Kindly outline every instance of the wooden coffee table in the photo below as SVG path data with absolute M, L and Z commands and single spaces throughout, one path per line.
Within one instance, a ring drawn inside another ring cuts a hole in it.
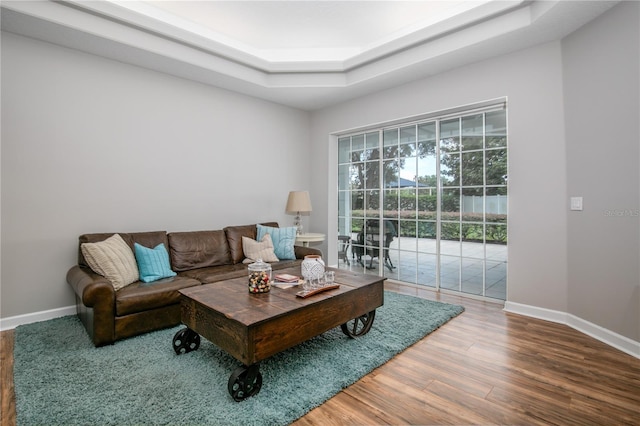
M 305 298 L 297 297 L 296 293 L 302 290 L 299 286 L 283 289 L 272 286 L 270 292 L 261 294 L 250 294 L 246 277 L 178 290 L 181 294 L 181 321 L 188 327 L 176 333 L 173 340 L 174 351 L 179 354 L 196 350 L 199 346 L 201 335 L 234 357 L 243 364 L 230 375 L 227 388 L 234 400 L 239 401 L 258 393 L 262 385 L 262 377 L 259 371 L 260 361 L 338 326 L 350 339 L 366 334 L 370 329 L 375 317 L 375 309 L 383 305 L 384 298 L 383 283 L 386 278 L 336 269 L 326 268 L 335 271 L 335 281 L 339 287 Z M 277 273 L 301 274 L 299 268 L 279 269 Z

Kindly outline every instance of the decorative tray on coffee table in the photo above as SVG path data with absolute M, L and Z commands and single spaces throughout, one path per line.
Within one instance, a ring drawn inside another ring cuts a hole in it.
M 297 296 L 302 298 L 306 298 L 323 292 L 326 291 L 338 288 L 341 286 L 338 284 L 332 284 L 334 285 L 330 285 L 311 290 L 301 291 L 297 292 L 296 295 Z

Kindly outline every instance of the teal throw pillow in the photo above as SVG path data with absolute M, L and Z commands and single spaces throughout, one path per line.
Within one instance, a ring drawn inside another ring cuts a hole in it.
M 261 241 L 265 234 L 270 234 L 273 243 L 275 255 L 281 260 L 294 260 L 296 259 L 294 246 L 296 237 L 297 227 L 292 227 L 278 228 L 265 226 L 258 224 L 257 227 L 257 241 Z
M 160 244 L 152 249 L 145 247 L 135 242 L 134 247 L 136 260 L 139 271 L 140 280 L 146 283 L 152 282 L 164 278 L 172 277 L 178 275 L 173 271 L 171 270 L 169 256 L 164 244 Z

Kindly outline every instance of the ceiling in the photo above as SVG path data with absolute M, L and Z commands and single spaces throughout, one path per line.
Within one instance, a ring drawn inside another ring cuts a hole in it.
M 2 0 L 1 29 L 113 59 L 306 110 L 314 110 L 471 63 L 561 38 L 593 19 L 614 5 L 617 1 L 494 1 L 239 1 L 10 1 Z

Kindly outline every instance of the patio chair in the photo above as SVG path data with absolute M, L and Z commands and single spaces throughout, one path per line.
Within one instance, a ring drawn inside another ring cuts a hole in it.
M 373 269 L 373 259 L 379 256 L 380 249 L 382 246 L 384 264 L 391 272 L 395 268 L 389 256 L 389 248 L 391 243 L 397 234 L 396 229 L 392 221 L 386 219 L 384 222 L 385 229 L 383 245 L 381 246 L 379 242 L 379 220 L 375 219 L 367 220 L 366 229 L 366 234 L 362 231 L 358 233 L 357 240 L 357 246 L 354 246 L 352 250 L 358 257 L 358 262 L 365 267 L 362 257 L 366 254 L 370 256 L 369 264 L 366 269 Z
M 351 265 L 350 264 L 347 254 L 351 244 L 351 237 L 344 235 L 338 235 L 338 256 L 339 260 L 343 260 L 347 265 Z

